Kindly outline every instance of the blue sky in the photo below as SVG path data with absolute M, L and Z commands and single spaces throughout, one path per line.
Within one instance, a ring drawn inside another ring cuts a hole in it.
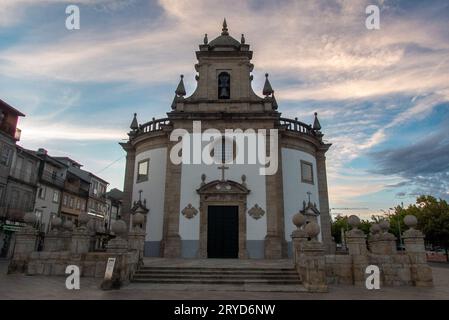
M 195 81 L 195 51 L 207 32 L 210 40 L 219 35 L 223 17 L 227 18 L 230 33 L 238 40 L 243 32 L 254 53 L 254 90 L 260 95 L 266 71 L 269 75 L 283 116 L 296 117 L 309 124 L 313 119 L 313 112 L 318 111 L 326 141 L 334 143 L 327 157 L 331 208 L 368 208 L 361 210 L 334 209 L 333 213 L 371 215 L 403 202 L 407 205 L 422 193 L 449 198 L 449 1 L 342 0 L 330 1 L 284 1 L 135 0 L 0 0 L 0 97 L 26 114 L 18 125 L 23 131 L 21 145 L 34 149 L 44 147 L 52 154 L 70 156 L 110 182 L 112 187 L 122 188 L 124 171 L 124 153 L 118 144 L 126 135 L 133 113 L 137 111 L 140 122 L 163 116 L 169 109 L 180 74 L 184 74 L 188 94 L 193 92 Z M 81 30 L 70 31 L 65 28 L 65 7 L 70 4 L 78 4 L 81 11 Z M 380 7 L 381 29 L 372 31 L 365 28 L 365 7 L 373 3 Z

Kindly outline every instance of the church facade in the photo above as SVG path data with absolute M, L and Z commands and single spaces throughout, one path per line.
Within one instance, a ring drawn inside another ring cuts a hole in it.
M 198 62 L 195 66 L 197 87 L 191 95 L 187 96 L 182 75 L 167 117 L 140 124 L 134 114 L 128 141 L 120 144 L 127 153 L 124 188 L 123 217 L 131 226 L 133 214 L 138 211 L 144 213 L 146 234 L 144 255 L 157 257 L 267 259 L 285 258 L 291 255 L 291 233 L 295 228 L 291 218 L 300 211 L 311 221 L 317 221 L 321 228 L 319 236 L 329 254 L 334 248 L 331 236 L 325 159 L 325 154 L 331 145 L 324 142 L 320 124 L 316 115 L 312 126 L 295 119 L 282 118 L 267 73 L 262 96 L 256 95 L 251 86 L 253 65 L 251 61 L 253 53 L 242 34 L 240 41 L 230 36 L 225 20 L 220 36 L 209 42 L 207 35 L 196 53 Z M 206 132 L 215 132 L 214 139 L 200 139 L 201 149 L 195 149 L 195 139 Z M 239 140 L 231 135 L 226 135 L 227 130 L 243 134 L 246 139 Z M 273 161 L 269 164 L 258 163 L 255 153 Z M 256 132 L 254 140 L 244 134 Z M 264 173 L 261 167 L 273 166 Z M 204 161 L 204 154 L 214 162 Z M 266 138 L 261 144 L 258 138 Z

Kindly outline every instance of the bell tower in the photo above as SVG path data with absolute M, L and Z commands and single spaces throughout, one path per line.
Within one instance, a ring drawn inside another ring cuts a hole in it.
M 259 97 L 254 92 L 251 85 L 252 77 L 251 73 L 254 67 L 251 61 L 253 54 L 242 33 L 240 41 L 232 37 L 229 32 L 226 20 L 224 18 L 221 35 L 209 42 L 207 33 L 204 37 L 203 44 L 199 45 L 199 51 L 195 51 L 198 62 L 195 66 L 197 86 L 192 95 L 185 98 L 184 84 L 180 82 L 181 90 L 177 89 L 172 108 L 176 112 L 263 112 L 276 110 L 273 105 L 277 106 L 274 100 L 274 96 Z

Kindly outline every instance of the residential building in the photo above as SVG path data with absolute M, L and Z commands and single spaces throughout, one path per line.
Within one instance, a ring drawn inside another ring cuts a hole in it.
M 19 117 L 24 117 L 25 115 L 4 101 L 0 99 L 0 257 L 7 257 L 11 254 L 10 250 L 14 231 L 21 227 L 15 226 L 15 221 L 12 221 L 8 215 L 8 209 L 6 195 L 7 185 L 17 141 L 20 139 L 20 131 L 17 127 Z
M 36 215 L 39 217 L 40 230 L 45 233 L 49 231 L 52 217 L 58 216 L 60 212 L 61 201 L 67 173 L 68 166 L 64 163 L 60 162 L 53 157 L 49 156 L 46 150 L 41 148 L 36 151 L 30 151 L 41 159 L 40 165 L 38 171 L 38 186 L 36 195 L 35 208 Z

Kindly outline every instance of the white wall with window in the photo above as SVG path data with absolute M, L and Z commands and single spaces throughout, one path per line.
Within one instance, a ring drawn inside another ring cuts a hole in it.
M 285 240 L 289 242 L 292 240 L 290 236 L 296 227 L 293 225 L 292 220 L 293 215 L 303 208 L 303 201 L 308 201 L 308 192 L 310 192 L 310 201 L 317 204 L 318 211 L 320 208 L 318 192 L 317 175 L 316 161 L 315 157 L 308 153 L 302 151 L 286 148 L 282 148 L 282 167 L 283 181 L 285 228 Z

